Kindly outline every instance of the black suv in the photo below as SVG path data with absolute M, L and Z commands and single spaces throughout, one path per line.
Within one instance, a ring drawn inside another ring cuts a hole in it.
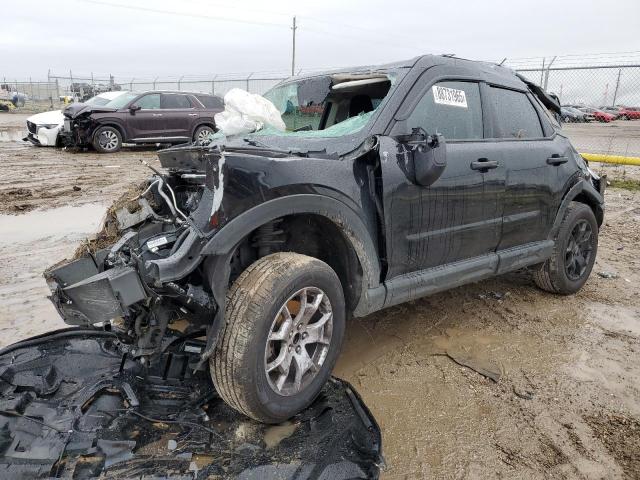
M 220 97 L 208 94 L 171 91 L 149 91 L 144 93 L 126 92 L 104 105 L 72 104 L 63 111 L 64 123 L 60 136 L 63 145 L 70 147 L 81 147 L 92 146 L 100 153 L 111 153 L 119 151 L 123 143 L 143 144 L 148 143 L 162 143 L 175 144 L 193 142 L 207 144 L 215 131 L 214 115 L 224 109 L 223 102 Z
M 93 249 L 73 262 L 46 271 L 55 304 L 67 323 L 86 326 L 105 321 L 129 347 L 129 355 L 145 364 L 154 363 L 167 346 L 199 336 L 208 339 L 196 369 L 207 363 L 219 395 L 237 410 L 263 422 L 279 422 L 297 413 L 314 399 L 329 376 L 340 350 L 347 317 L 356 317 L 440 291 L 529 266 L 538 287 L 557 294 L 574 294 L 586 281 L 594 264 L 604 209 L 603 182 L 590 170 L 548 111 L 561 112 L 556 100 L 512 71 L 496 65 L 440 56 L 426 56 L 395 64 L 350 69 L 290 79 L 265 94 L 282 113 L 287 132 L 267 127 L 253 133 L 214 141 L 209 147 L 191 146 L 169 148 L 159 153 L 164 172 L 156 172 L 142 188 L 138 207 L 118 213 L 119 239 L 107 248 Z

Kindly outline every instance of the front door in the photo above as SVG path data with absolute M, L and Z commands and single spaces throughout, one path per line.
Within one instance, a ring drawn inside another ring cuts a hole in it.
M 405 102 L 410 104 L 410 113 L 405 112 L 406 119 L 393 126 L 391 137 L 383 137 L 380 144 L 388 267 L 387 279 L 399 275 L 484 255 L 495 251 L 499 242 L 502 218 L 501 199 L 504 189 L 504 167 L 496 156 L 496 149 L 492 143 L 484 141 L 485 132 L 479 83 L 471 80 L 457 81 L 417 82 Z M 417 185 L 408 180 L 403 171 L 403 145 L 395 140 L 397 135 L 408 134 L 414 127 L 421 127 L 428 133 L 440 133 L 446 138 L 447 164 L 440 178 L 428 187 Z

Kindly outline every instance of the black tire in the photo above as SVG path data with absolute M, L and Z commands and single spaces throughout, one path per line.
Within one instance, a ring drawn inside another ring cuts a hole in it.
M 117 128 L 109 126 L 104 126 L 99 128 L 94 132 L 92 144 L 95 150 L 99 153 L 114 153 L 119 151 L 122 147 L 122 136 Z
M 194 133 L 193 138 L 193 142 L 199 145 L 208 145 L 211 140 L 205 141 L 204 139 L 213 135 L 216 131 L 210 126 L 206 125 L 202 125 L 197 128 Z
M 576 293 L 588 279 L 594 264 L 597 252 L 598 242 L 598 225 L 594 213 L 588 205 L 576 202 L 571 202 L 565 213 L 564 217 L 556 235 L 553 254 L 549 259 L 534 270 L 533 275 L 534 281 L 538 287 L 546 291 L 566 295 Z M 584 263 L 571 261 L 573 254 L 569 252 L 575 232 L 581 234 L 580 230 L 583 226 L 591 232 L 589 239 L 582 242 L 589 251 L 588 258 L 583 258 Z
M 341 284 L 335 272 L 326 264 L 318 259 L 294 253 L 277 253 L 259 259 L 242 273 L 228 292 L 225 319 L 215 352 L 210 359 L 210 370 L 213 381 L 219 394 L 225 402 L 238 411 L 256 420 L 267 423 L 279 423 L 295 415 L 312 403 L 328 379 L 339 354 L 345 327 L 345 302 Z M 308 376 L 306 385 L 301 384 L 300 392 L 284 395 L 277 392 L 267 372 L 267 340 L 280 316 L 281 308 L 290 304 L 292 297 L 303 288 L 318 288 L 328 297 L 333 314 L 330 337 L 323 363 Z

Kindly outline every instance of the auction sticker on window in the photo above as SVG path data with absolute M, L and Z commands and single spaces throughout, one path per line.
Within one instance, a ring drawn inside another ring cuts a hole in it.
M 435 103 L 440 104 L 458 107 L 467 108 L 466 96 L 464 91 L 456 89 L 434 85 L 432 89 Z

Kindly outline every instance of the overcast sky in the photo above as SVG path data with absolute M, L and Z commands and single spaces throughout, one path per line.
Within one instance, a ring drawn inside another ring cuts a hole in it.
M 504 57 L 515 58 L 605 52 L 628 52 L 640 50 L 640 0 L 539 0 L 535 1 L 465 0 L 352 0 L 282 1 L 234 0 L 32 0 L 5 4 L 0 36 L 0 78 L 46 78 L 47 72 L 112 73 L 117 76 L 153 77 L 159 75 L 206 74 L 259 71 L 287 71 L 291 61 L 291 16 L 298 15 L 297 46 L 297 67 L 312 68 L 380 63 L 408 58 L 424 53 L 451 53 L 473 59 L 498 60 Z

